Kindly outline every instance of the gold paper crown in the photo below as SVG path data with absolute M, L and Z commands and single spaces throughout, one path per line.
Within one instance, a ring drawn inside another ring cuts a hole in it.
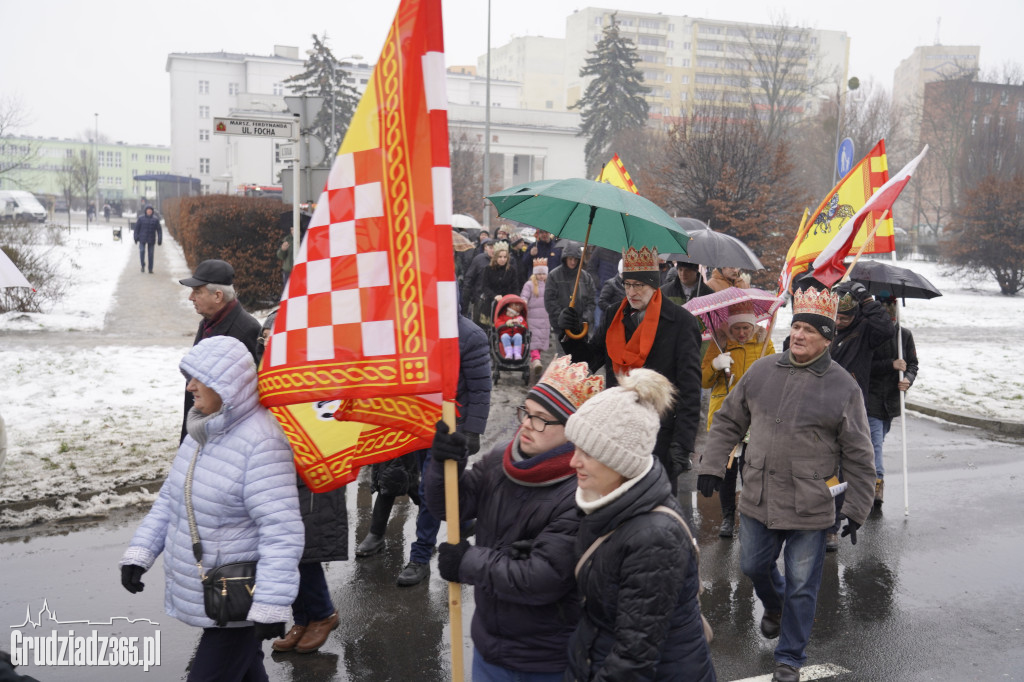
M 541 378 L 531 390 L 529 394 L 542 394 L 547 404 L 556 403 L 552 405 L 567 418 L 569 414 L 575 412 L 584 402 L 604 389 L 604 377 L 590 374 L 587 362 L 573 363 L 571 356 L 565 355 L 557 358 L 551 362 Z M 551 393 L 556 391 L 558 395 Z
M 835 321 L 839 303 L 839 297 L 836 293 L 826 290 L 819 291 L 813 288 L 808 288 L 803 290 L 799 290 L 794 294 L 793 315 L 802 314 L 811 314 L 823 316 Z
M 622 270 L 623 274 L 630 272 L 659 272 L 659 261 L 657 249 L 644 246 L 638 251 L 635 247 L 630 247 L 623 251 L 623 265 Z
M 532 264 L 534 268 L 539 267 L 543 267 L 548 268 L 548 259 L 545 257 L 534 258 Z

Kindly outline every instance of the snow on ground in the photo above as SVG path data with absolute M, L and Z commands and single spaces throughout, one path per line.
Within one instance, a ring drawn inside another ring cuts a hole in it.
M 101 225 L 88 231 L 78 227 L 58 250 L 70 285 L 67 297 L 46 314 L 0 316 L 0 410 L 8 426 L 8 461 L 0 471 L 0 503 L 65 495 L 55 507 L 39 507 L 26 511 L 0 510 L 0 526 L 21 526 L 43 520 L 105 513 L 109 508 L 152 501 L 155 490 L 114 495 L 116 487 L 156 479 L 164 474 L 176 449 L 181 417 L 182 380 L 176 366 L 186 348 L 103 336 L 104 315 L 115 303 L 117 281 L 135 248 L 111 240 L 110 230 Z M 909 399 L 989 417 L 1024 421 L 1024 382 L 1017 363 L 1024 334 L 1024 297 L 1003 297 L 994 283 L 970 287 L 945 274 L 939 265 L 923 262 L 902 263 L 926 277 L 945 294 L 933 300 L 908 300 L 902 314 L 917 343 L 921 371 Z M 495 421 L 509 411 L 498 406 L 515 404 L 520 396 L 503 395 L 512 389 L 507 375 L 495 397 Z M 175 273 L 187 271 L 179 246 L 167 238 L 163 248 Z M 788 328 L 790 312 L 787 307 L 780 315 L 774 336 L 779 348 Z M 82 491 L 105 491 L 87 502 L 76 501 L 71 495 Z M 15 332 L 45 330 L 31 343 Z M 183 295 L 181 309 L 168 314 L 195 315 Z

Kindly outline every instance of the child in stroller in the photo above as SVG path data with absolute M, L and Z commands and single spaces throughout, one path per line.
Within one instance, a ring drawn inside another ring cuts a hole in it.
M 511 293 L 495 300 L 491 319 L 495 322 L 487 329 L 491 348 L 493 371 L 493 380 L 497 381 L 500 371 L 521 372 L 525 383 L 529 382 L 529 354 L 531 337 L 526 316 L 526 301 L 521 297 Z

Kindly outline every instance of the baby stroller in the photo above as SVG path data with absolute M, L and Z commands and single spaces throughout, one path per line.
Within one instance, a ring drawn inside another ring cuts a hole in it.
M 520 374 L 525 386 L 530 384 L 529 354 L 531 335 L 526 323 L 526 301 L 518 295 L 509 294 L 496 301 L 492 301 L 491 314 L 492 325 L 487 328 L 492 366 L 492 378 L 494 385 L 498 384 L 501 372 L 515 372 Z M 502 339 L 502 335 L 513 335 L 517 333 L 523 337 L 518 355 L 507 351 Z M 504 319 L 507 307 L 512 304 L 518 304 L 521 314 L 510 319 Z

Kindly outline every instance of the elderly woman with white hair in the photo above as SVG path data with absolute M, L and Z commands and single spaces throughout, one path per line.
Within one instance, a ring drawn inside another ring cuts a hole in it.
M 698 602 L 699 579 L 697 550 L 661 463 L 652 454 L 662 414 L 670 408 L 675 395 L 672 383 L 653 370 L 639 368 L 619 378 L 619 386 L 604 391 L 583 404 L 566 424 L 566 436 L 576 447 L 570 463 L 577 473 L 576 503 L 583 514 L 576 541 L 576 570 L 582 617 L 570 641 L 568 680 L 683 680 L 712 681 L 716 679 Z

